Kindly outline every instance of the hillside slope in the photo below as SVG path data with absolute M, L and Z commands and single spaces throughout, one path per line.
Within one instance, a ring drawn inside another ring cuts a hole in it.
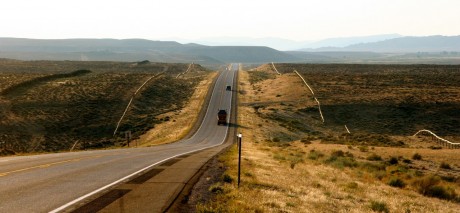
M 26 62 L 20 61 L 0 60 L 0 141 L 4 142 L 0 149 L 21 153 L 34 152 L 68 150 L 75 144 L 75 149 L 84 149 L 117 146 L 125 146 L 124 131 L 131 131 L 135 139 L 159 123 L 164 122 L 158 116 L 164 113 L 180 110 L 193 93 L 196 86 L 209 72 L 195 63 L 192 67 L 187 78 L 175 78 L 179 73 L 188 70 L 188 64 L 165 64 L 144 62 L 140 63 L 102 62 L 68 62 L 48 61 Z M 113 136 L 117 123 L 124 112 L 133 95 L 145 81 L 153 77 L 134 97 L 131 105 L 120 124 L 117 134 Z
M 133 61 L 148 60 L 158 62 L 196 62 L 202 64 L 215 64 L 235 62 L 245 62 L 252 63 L 269 62 L 273 61 L 278 62 L 290 62 L 299 61 L 299 59 L 289 54 L 266 47 L 238 46 L 207 46 L 195 44 L 182 44 L 171 41 L 155 41 L 140 39 L 127 39 L 123 40 L 109 39 L 52 39 L 48 40 L 13 38 L 0 38 L 0 58 L 7 58 L 23 60 L 70 60 L 93 61 Z

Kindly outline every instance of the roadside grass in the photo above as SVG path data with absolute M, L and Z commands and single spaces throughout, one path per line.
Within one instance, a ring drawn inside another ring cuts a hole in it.
M 289 158 L 294 150 L 283 150 L 278 147 L 271 147 L 268 151 L 263 143 L 256 143 L 246 138 L 243 142 L 243 154 L 241 184 L 238 189 L 237 184 L 237 149 L 235 145 L 224 155 L 220 159 L 228 167 L 220 183 L 211 187 L 209 191 L 215 191 L 213 200 L 197 205 L 197 212 L 332 212 L 367 212 L 371 211 L 392 212 L 406 211 L 417 212 L 434 212 L 439 211 L 454 212 L 459 205 L 451 202 L 429 198 L 433 194 L 437 196 L 451 196 L 450 192 L 447 187 L 442 191 L 435 187 L 428 192 L 429 196 L 423 196 L 416 191 L 399 189 L 373 177 L 374 173 L 383 171 L 384 176 L 383 180 L 387 179 L 391 172 L 398 168 L 389 168 L 382 162 L 371 169 L 363 169 L 371 166 L 359 162 L 357 167 L 347 167 L 323 163 L 332 157 L 338 159 L 345 158 L 338 152 L 324 155 L 315 159 L 308 159 L 307 154 L 303 156 L 304 161 L 297 163 L 293 169 Z M 300 142 L 294 147 L 301 147 Z M 313 151 L 310 153 L 317 153 L 320 151 Z
M 239 130 L 243 135 L 243 155 L 242 168 L 243 174 L 240 188 L 236 186 L 237 172 L 237 154 L 235 146 L 222 156 L 221 160 L 227 168 L 226 175 L 231 181 L 222 181 L 223 193 L 218 193 L 212 200 L 197 205 L 197 212 L 457 212 L 460 207 L 457 193 L 460 187 L 460 181 L 454 177 L 459 175 L 458 166 L 460 159 L 455 150 L 438 150 L 403 147 L 380 147 L 364 143 L 368 139 L 362 139 L 363 143 L 349 143 L 346 138 L 329 137 L 341 143 L 322 143 L 329 133 L 320 127 L 311 131 L 295 131 L 287 125 L 282 125 L 285 121 L 271 119 L 265 115 L 276 110 L 280 113 L 287 113 L 310 103 L 308 99 L 304 102 L 288 102 L 289 98 L 301 100 L 278 87 L 271 89 L 272 86 L 280 82 L 287 83 L 292 90 L 301 91 L 301 83 L 287 74 L 250 85 L 249 80 L 250 72 L 240 72 L 240 89 L 246 91 L 239 96 L 239 124 L 245 127 Z M 267 102 L 280 93 L 287 104 Z M 441 162 L 447 162 L 453 169 L 439 172 Z M 415 153 L 424 157 L 412 159 Z M 257 108 L 250 103 L 258 103 Z M 434 180 L 429 178 L 434 175 Z
M 157 119 L 168 121 L 156 125 L 155 128 L 151 129 L 144 134 L 136 141 L 142 146 L 149 146 L 173 142 L 182 138 L 188 134 L 190 130 L 196 122 L 198 118 L 198 114 L 202 107 L 209 89 L 217 73 L 209 73 L 204 76 L 202 81 L 196 86 L 194 93 L 182 109 L 162 114 Z

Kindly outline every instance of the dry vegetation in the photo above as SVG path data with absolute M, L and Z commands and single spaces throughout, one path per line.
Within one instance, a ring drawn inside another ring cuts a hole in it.
M 347 125 L 352 132 L 371 133 L 395 135 L 411 135 L 421 129 L 429 129 L 440 135 L 454 138 L 460 140 L 460 118 L 457 114 L 460 107 L 460 66 L 450 65 L 443 66 L 439 65 L 317 65 L 277 64 L 277 69 L 281 72 L 287 73 L 297 70 L 303 75 L 314 89 L 318 98 L 321 102 L 327 125 Z
M 157 119 L 163 120 L 167 120 L 171 122 L 164 122 L 159 124 L 154 128 L 150 130 L 143 135 L 141 135 L 139 139 L 135 142 L 142 146 L 148 146 L 167 143 L 173 142 L 178 140 L 182 138 L 187 135 L 192 127 L 196 122 L 198 118 L 199 113 L 206 99 L 206 95 L 209 90 L 214 78 L 216 77 L 217 73 L 209 73 L 208 76 L 204 77 L 204 80 L 199 83 L 190 99 L 187 101 L 186 106 L 180 110 L 166 113 L 160 115 Z
M 446 84 L 438 81 L 446 76 L 443 70 L 449 73 L 451 79 L 459 79 L 458 67 L 428 67 L 437 69 L 439 76 L 434 74 L 422 81 L 416 76 L 423 74 L 424 69 L 417 66 L 406 66 L 405 69 L 422 69 L 418 74 L 401 74 L 398 66 L 380 66 L 386 73 L 336 72 L 336 68 L 342 71 L 352 65 L 285 65 L 290 69 L 294 67 L 307 77 L 320 101 L 325 105 L 326 123 L 322 124 L 315 103 L 307 89 L 297 76 L 278 66 L 286 74 L 275 76 L 268 65 L 240 74 L 239 91 L 239 123 L 243 138 L 242 182 L 240 188 L 236 187 L 237 171 L 237 157 L 236 146 L 219 159 L 227 170 L 219 180 L 208 189 L 216 196 L 211 200 L 197 205 L 197 212 L 460 212 L 460 160 L 459 149 L 431 149 L 426 147 L 435 145 L 427 138 L 412 138 L 412 128 L 430 128 L 439 130 L 445 127 L 451 127 L 440 132 L 458 141 L 458 128 L 457 117 L 451 113 L 441 117 L 447 124 L 441 121 L 429 123 L 435 119 L 430 114 L 419 123 L 413 123 L 422 117 L 420 113 L 431 113 L 436 116 L 454 109 L 458 112 L 460 81 L 447 80 Z M 378 106 L 394 110 L 393 105 L 404 104 L 409 108 L 406 117 L 396 114 L 373 112 L 379 110 Z M 393 119 L 412 127 L 393 132 L 373 122 L 391 123 Z M 359 82 L 370 81 L 366 78 L 391 82 L 370 90 L 363 88 Z M 437 99 L 439 107 L 420 112 L 410 110 L 414 103 L 422 110 L 438 95 L 443 96 Z M 340 107 L 345 107 L 347 113 L 356 113 L 344 119 L 333 119 L 342 112 Z M 412 91 L 413 102 L 406 102 L 405 90 Z M 344 134 L 344 120 L 352 129 L 352 134 Z M 419 83 L 407 84 L 407 75 L 411 75 Z M 313 74 L 307 73 L 308 69 L 320 69 Z M 365 105 L 372 108 L 357 113 Z M 397 86 L 398 78 L 404 85 Z M 424 88 L 424 92 L 418 92 L 417 88 Z M 422 96 L 428 92 L 428 98 Z M 385 85 L 396 89 L 388 89 Z
M 0 108 L 0 148 L 2 154 L 68 150 L 76 143 L 75 149 L 82 149 L 121 146 L 125 146 L 124 132 L 130 130 L 136 139 L 157 124 L 167 121 L 161 114 L 180 111 L 192 95 L 196 86 L 210 73 L 198 65 L 194 65 L 190 72 L 176 79 L 176 75 L 187 70 L 189 64 L 175 64 L 153 63 L 146 61 L 135 63 L 105 62 L 36 61 L 32 62 L 8 60 L 0 60 Z M 148 79 L 152 76 L 156 77 L 147 83 L 134 98 L 133 102 L 121 124 L 117 135 L 112 137 L 117 123 L 134 92 Z

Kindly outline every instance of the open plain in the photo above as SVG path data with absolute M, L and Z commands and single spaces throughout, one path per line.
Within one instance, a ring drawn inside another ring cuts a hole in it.
M 459 149 L 450 149 L 427 135 L 412 136 L 420 129 L 429 129 L 452 142 L 459 142 L 460 66 L 402 65 L 363 65 L 275 64 L 276 69 L 270 64 L 240 72 L 239 87 L 239 119 L 243 141 L 241 185 L 237 188 L 237 149 L 236 145 L 218 159 L 216 171 L 220 166 L 222 174 L 215 177 L 209 173 L 200 183 L 209 187 L 190 196 L 197 202 L 197 212 L 460 212 L 460 166 Z M 324 121 L 320 118 L 319 108 L 315 98 L 320 102 Z M 298 71 L 309 85 L 311 90 L 304 83 L 294 70 Z M 211 198 L 201 196 L 211 192 Z

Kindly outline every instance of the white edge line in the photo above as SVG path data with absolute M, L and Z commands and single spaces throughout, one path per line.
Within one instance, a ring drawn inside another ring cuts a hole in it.
M 187 152 L 175 155 L 171 157 L 167 158 L 155 163 L 148 166 L 133 173 L 120 179 L 100 188 L 93 191 L 80 197 L 61 206 L 49 212 L 50 213 L 56 213 L 61 211 L 87 198 L 100 192 L 120 183 L 146 170 L 150 169 L 150 168 L 166 161 L 180 156 L 199 151 L 219 146 L 223 144 L 227 138 L 229 125 L 228 127 L 227 125 L 227 131 L 225 132 L 225 136 L 222 142 L 219 144 L 194 150 Z M 206 112 L 206 116 L 208 114 L 209 106 Z M 203 122 L 202 122 L 199 129 L 197 131 L 202 127 Z M 214 93 L 213 91 L 210 101 L 211 100 Z M 230 105 L 230 113 L 231 111 L 231 103 Z M 233 96 L 233 94 L 231 94 L 231 99 Z M 232 82 L 233 84 L 233 80 L 232 78 Z M 203 121 L 205 120 L 204 118 Z
M 209 104 L 206 110 L 205 116 L 202 121 L 198 129 L 196 130 L 195 134 L 191 137 L 188 139 L 193 139 L 195 136 L 197 132 L 199 132 L 202 127 L 204 122 L 208 116 L 209 108 L 210 110 Z M 211 94 L 211 96 L 209 100 L 210 102 L 213 99 L 214 95 L 214 90 Z M 224 74 L 222 74 L 217 78 L 219 78 Z M 217 85 L 217 81 L 220 79 L 217 79 L 216 82 Z M 231 109 L 231 106 L 230 107 Z
M 175 155 L 171 157 L 167 158 L 155 163 L 148 166 L 131 174 L 120 179 L 100 188 L 93 191 L 80 197 L 61 206 L 49 212 L 52 213 L 56 213 L 61 211 L 85 199 L 100 192 L 120 183 L 146 170 L 150 169 L 150 168 L 166 161 L 180 156 L 210 148 L 211 148 L 222 145 L 225 140 L 227 135 L 228 130 L 224 139 L 220 144 L 219 144 L 190 151 Z

